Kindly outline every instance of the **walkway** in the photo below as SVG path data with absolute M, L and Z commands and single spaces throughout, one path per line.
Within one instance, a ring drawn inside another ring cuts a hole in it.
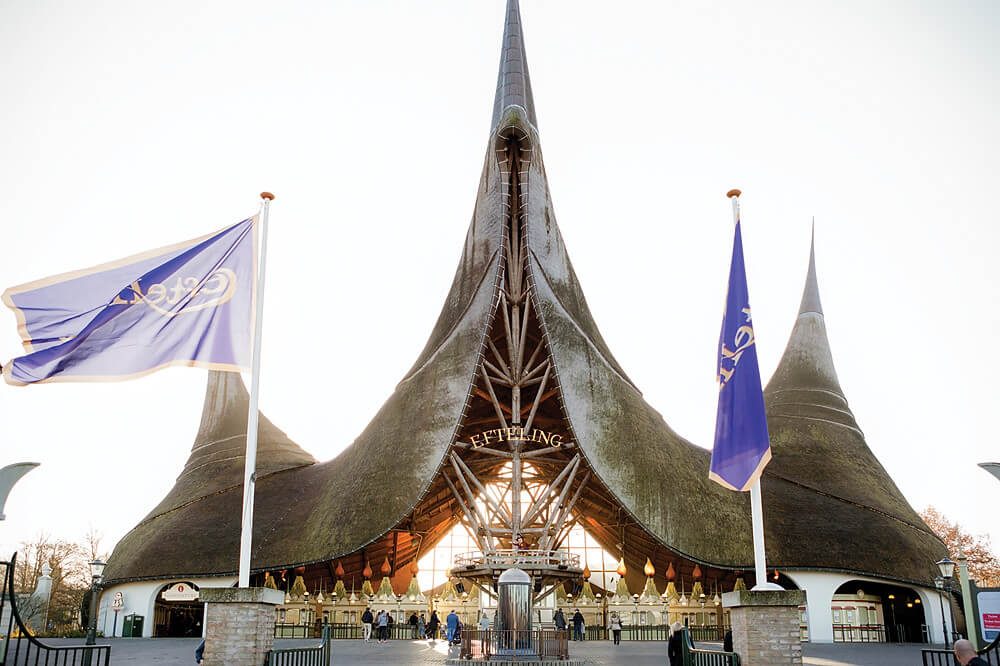
M 405 666 L 428 664 L 444 664 L 448 656 L 448 645 L 442 641 L 431 644 L 425 641 L 392 641 L 382 644 L 365 644 L 359 640 L 333 640 L 334 663 L 338 665 Z M 804 649 L 804 664 L 811 666 L 919 666 L 921 645 L 859 644 L 806 645 Z M 163 639 L 98 639 L 101 644 L 112 644 L 112 666 L 192 666 L 194 651 L 200 641 L 196 639 Z M 623 642 L 618 648 L 606 641 L 570 643 L 571 655 L 596 666 L 619 664 L 630 666 L 665 666 L 666 642 Z M 317 645 L 317 640 L 280 639 L 276 641 L 278 648 Z M 62 645 L 79 644 L 79 640 L 49 640 L 45 643 Z

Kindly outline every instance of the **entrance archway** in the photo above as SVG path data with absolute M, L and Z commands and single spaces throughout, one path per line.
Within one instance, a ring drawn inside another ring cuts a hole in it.
M 202 625 L 204 617 L 204 603 L 198 600 L 198 586 L 185 580 L 164 585 L 157 593 L 154 606 L 154 618 L 153 637 L 200 637 L 202 633 Z
M 925 642 L 927 638 L 927 615 L 920 596 L 916 590 L 901 586 L 869 581 L 850 580 L 838 587 L 832 599 L 831 606 L 835 642 Z

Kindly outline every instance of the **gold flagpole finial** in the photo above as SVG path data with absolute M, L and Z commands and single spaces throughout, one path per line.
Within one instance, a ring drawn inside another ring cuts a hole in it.
M 260 196 L 262 200 L 266 200 L 270 201 L 275 199 L 275 195 L 270 192 L 265 191 L 260 193 Z
M 738 197 L 742 194 L 740 190 L 738 189 L 731 189 L 731 190 L 727 192 L 726 196 L 729 198 Z

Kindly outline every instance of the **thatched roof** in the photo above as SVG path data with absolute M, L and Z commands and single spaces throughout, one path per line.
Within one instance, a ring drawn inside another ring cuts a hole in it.
M 451 290 L 428 342 L 416 362 L 359 438 L 334 460 L 319 464 L 262 417 L 251 569 L 257 571 L 283 569 L 348 557 L 358 572 L 368 558 L 378 562 L 390 547 L 395 572 L 453 524 L 456 510 L 440 478 L 444 461 L 464 423 L 499 297 L 504 260 L 503 186 L 495 146 L 515 132 L 530 153 L 522 205 L 533 306 L 554 367 L 562 418 L 595 478 L 587 492 L 626 515 L 635 531 L 669 558 L 678 556 L 722 570 L 753 569 L 748 495 L 727 490 L 708 480 L 709 452 L 681 438 L 645 400 L 614 358 L 591 315 L 555 219 L 535 119 L 517 0 L 509 0 L 492 130 L 473 215 Z M 775 457 L 762 481 L 769 566 L 785 569 L 832 569 L 926 583 L 934 577 L 933 564 L 946 551 L 914 513 L 867 446 L 839 386 L 828 346 L 812 258 L 803 304 L 784 357 L 765 393 Z M 212 372 L 200 431 L 187 465 L 169 495 L 118 544 L 105 571 L 107 581 L 235 573 L 238 556 L 246 393 L 238 376 Z M 618 536 L 602 529 L 611 519 L 595 516 L 601 502 L 581 503 L 588 526 L 608 548 Z
M 768 547 L 778 560 L 810 566 L 865 571 L 884 576 L 929 581 L 936 575 L 933 563 L 947 554 L 944 546 L 910 506 L 872 452 L 849 407 L 833 364 L 819 292 L 813 244 L 799 313 L 782 359 L 764 392 L 773 457 L 765 476 L 766 526 L 776 533 L 810 539 L 814 551 L 807 560 L 791 538 L 780 538 Z

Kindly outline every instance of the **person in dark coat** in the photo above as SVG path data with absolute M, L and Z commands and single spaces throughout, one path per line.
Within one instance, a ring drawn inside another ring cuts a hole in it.
M 440 622 L 435 609 L 432 613 L 427 625 L 427 636 L 429 640 L 435 640 L 437 632 Z
M 670 666 L 683 666 L 683 657 L 681 641 L 682 641 L 682 633 L 683 625 L 679 622 L 675 622 L 671 627 L 671 634 L 668 641 L 667 650 L 667 654 Z
M 553 621 L 556 629 L 559 631 L 565 631 L 567 627 L 567 623 L 564 615 L 561 609 L 557 609 L 553 617 Z
M 363 628 L 363 638 L 366 643 L 370 641 L 372 631 L 372 627 L 374 622 L 374 617 L 370 607 L 366 607 L 366 608 L 362 615 L 361 620 Z
M 411 639 L 418 639 L 418 627 L 419 619 L 415 611 L 409 616 L 408 623 L 411 629 Z
M 733 639 L 731 630 L 727 630 L 724 636 L 723 645 L 723 651 L 728 652 L 733 652 Z
M 577 608 L 572 618 L 572 622 L 574 631 L 574 640 L 583 641 L 584 617 Z

